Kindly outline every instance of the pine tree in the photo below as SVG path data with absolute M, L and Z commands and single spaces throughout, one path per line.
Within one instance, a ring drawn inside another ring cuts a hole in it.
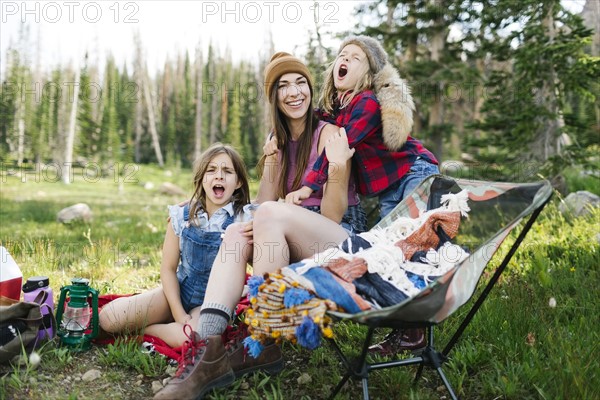
M 462 85 L 470 67 L 461 60 L 462 51 L 461 42 L 451 41 L 449 37 L 450 27 L 460 21 L 468 7 L 467 2 L 459 0 L 381 0 L 359 8 L 359 14 L 369 15 L 369 20 L 377 22 L 363 23 L 362 33 L 381 40 L 389 55 L 391 63 L 398 68 L 401 74 L 412 88 L 417 110 L 415 117 L 415 132 L 419 133 L 418 139 L 423 140 L 439 159 L 443 158 L 444 143 L 451 138 L 453 130 L 453 112 L 462 112 L 447 100 L 453 95 L 448 92 Z M 374 12 L 378 18 L 372 17 Z
M 6 63 L 6 78 L 2 83 L 2 93 L 0 97 L 0 160 L 7 158 L 12 151 L 11 145 L 14 134 L 14 127 L 18 101 L 20 101 L 21 91 L 19 75 L 20 71 L 19 58 L 19 54 L 17 50 L 13 48 L 9 48 L 5 57 Z
M 239 85 L 235 85 L 232 96 L 229 97 L 230 104 L 228 115 L 229 118 L 228 125 L 223 141 L 228 144 L 229 144 L 242 153 L 244 153 L 242 146 L 241 118 L 240 105 L 241 99 Z
M 600 73 L 600 59 L 585 54 L 584 49 L 592 32 L 584 27 L 580 18 L 566 11 L 557 0 L 542 2 L 531 0 L 516 3 L 507 0 L 498 2 L 495 10 L 484 8 L 484 19 L 494 26 L 506 26 L 514 22 L 523 22 L 523 28 L 512 32 L 504 37 L 489 37 L 484 45 L 492 51 L 500 61 L 510 61 L 491 71 L 487 84 L 487 96 L 483 109 L 485 116 L 483 122 L 473 125 L 487 133 L 471 144 L 480 146 L 485 143 L 489 150 L 485 156 L 497 159 L 501 157 L 508 165 L 521 161 L 544 163 L 556 172 L 562 158 L 558 153 L 558 138 L 565 132 L 576 135 L 577 130 L 570 118 L 565 118 L 566 102 L 571 92 L 594 98 L 598 95 L 592 91 Z
M 106 90 L 102 90 L 98 93 L 98 82 L 91 82 L 89 67 L 86 56 L 86 62 L 81 71 L 78 114 L 78 119 L 77 124 L 79 128 L 79 144 L 77 153 L 81 156 L 89 160 L 98 161 L 101 136 L 100 126 L 94 117 L 94 113 L 93 106 L 98 107 L 106 94 Z

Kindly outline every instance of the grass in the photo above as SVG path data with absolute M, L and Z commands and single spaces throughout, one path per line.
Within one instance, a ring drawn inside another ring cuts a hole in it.
M 546 209 L 511 262 L 506 272 L 451 354 L 444 370 L 458 394 L 464 399 L 600 399 L 600 371 L 599 350 L 600 302 L 596 293 L 599 285 L 599 210 L 586 217 L 562 216 L 556 199 Z M 8 249 L 26 276 L 48 275 L 55 294 L 74 277 L 85 277 L 102 293 L 133 293 L 158 286 L 161 249 L 166 221 L 166 205 L 180 202 L 185 196 L 166 196 L 157 191 L 161 183 L 169 180 L 190 192 L 191 172 L 186 170 L 164 171 L 154 167 L 140 166 L 134 173 L 85 180 L 84 170 L 76 170 L 71 185 L 52 182 L 41 174 L 28 173 L 24 175 L 6 174 L 1 177 L 0 210 L 0 243 Z M 108 346 L 95 346 L 86 353 L 72 353 L 49 342 L 38 350 L 42 360 L 38 368 L 26 363 L 22 368 L 0 367 L 0 400 L 37 398 L 58 399 L 139 399 L 152 397 L 151 382 L 163 380 L 173 369 L 162 358 L 143 354 L 135 341 L 124 341 Z M 258 373 L 237 381 L 233 386 L 210 393 L 210 399 L 320 399 L 334 387 L 341 375 L 337 358 L 328 346 L 311 351 L 285 343 L 286 368 L 280 375 L 271 377 Z M 372 398 L 415 399 L 438 399 L 447 395 L 436 375 L 427 371 L 417 387 L 410 386 L 416 369 L 376 371 L 370 377 Z M 78 202 L 86 202 L 93 209 L 94 221 L 66 225 L 56 222 L 56 214 L 62 208 Z M 339 323 L 334 330 L 345 350 L 356 352 L 365 329 L 350 323 Z M 439 327 L 441 344 L 448 339 L 465 311 L 461 310 Z M 350 381 L 339 397 L 345 399 L 360 397 L 360 383 Z M 81 378 L 90 368 L 101 371 L 101 377 L 88 383 Z M 154 190 L 143 187 L 146 182 L 154 183 Z M 556 307 L 548 306 L 551 298 L 556 299 Z

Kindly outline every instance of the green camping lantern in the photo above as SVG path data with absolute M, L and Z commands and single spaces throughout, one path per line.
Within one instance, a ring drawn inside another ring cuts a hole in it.
M 89 287 L 89 280 L 84 278 L 74 278 L 71 285 L 62 287 L 56 317 L 57 323 L 59 327 L 57 334 L 60 338 L 61 344 L 75 351 L 81 351 L 89 349 L 91 340 L 97 337 L 99 331 L 98 318 L 98 292 L 94 289 Z M 91 308 L 88 300 L 91 296 Z M 65 302 L 68 294 L 70 298 Z

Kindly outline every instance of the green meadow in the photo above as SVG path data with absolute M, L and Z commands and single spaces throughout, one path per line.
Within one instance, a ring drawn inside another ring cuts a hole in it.
M 577 218 L 557 211 L 562 197 L 557 194 L 543 212 L 495 288 L 454 349 L 444 369 L 457 394 L 464 399 L 600 399 L 600 333 L 599 267 L 600 213 L 597 209 L 587 216 Z M 22 269 L 24 277 L 48 275 L 56 298 L 62 286 L 75 277 L 86 277 L 101 294 L 136 293 L 158 286 L 162 243 L 167 220 L 166 205 L 180 202 L 191 194 L 191 171 L 130 164 L 104 172 L 88 169 L 76 169 L 69 186 L 57 181 L 54 170 L 4 170 L 1 179 L 0 212 L 0 243 L 7 248 Z M 0 399 L 140 399 L 152 397 L 152 383 L 166 378 L 173 370 L 162 357 L 143 354 L 138 343 L 122 341 L 109 346 L 95 346 L 86 353 L 71 353 L 51 342 L 40 348 L 41 363 L 37 367 L 28 362 L 20 367 L 0 366 Z M 232 387 L 211 392 L 208 399 L 323 399 L 340 378 L 342 371 L 332 349 L 326 346 L 310 351 L 285 343 L 286 369 L 276 377 L 258 373 L 237 381 Z M 416 386 L 411 386 L 416 367 L 373 372 L 370 381 L 372 399 L 447 399 L 447 394 L 436 374 L 427 371 Z M 57 222 L 56 215 L 63 208 L 83 201 L 93 210 L 93 221 L 64 224 Z M 364 328 L 348 323 L 337 323 L 334 332 L 345 350 L 358 351 Z M 465 312 L 460 310 L 439 327 L 441 345 L 449 337 Z M 577 190 L 597 191 L 597 179 L 585 180 L 572 178 L 567 180 Z M 158 192 L 162 182 L 172 182 L 184 189 L 186 195 L 169 196 Z M 360 382 L 349 382 L 338 398 L 360 398 Z M 83 374 L 91 369 L 99 369 L 101 376 L 93 381 L 82 380 Z

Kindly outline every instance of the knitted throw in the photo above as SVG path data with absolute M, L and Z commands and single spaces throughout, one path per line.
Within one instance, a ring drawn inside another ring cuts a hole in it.
M 337 247 L 329 249 L 310 258 L 283 268 L 277 272 L 260 277 L 255 276 L 248 279 L 250 307 L 246 312 L 245 319 L 251 334 L 244 342 L 251 356 L 257 357 L 262 350 L 264 342 L 268 340 L 288 340 L 313 350 L 320 345 L 322 336 L 332 337 L 331 320 L 325 313 L 329 310 L 354 313 L 369 309 L 390 306 L 417 294 L 431 282 L 449 271 L 469 255 L 464 250 L 450 241 L 459 231 L 461 216 L 467 217 L 468 207 L 468 193 L 463 191 L 455 195 L 451 194 L 442 196 L 442 206 L 424 213 L 417 218 L 399 218 L 384 230 L 376 228 L 363 234 L 352 236 Z

